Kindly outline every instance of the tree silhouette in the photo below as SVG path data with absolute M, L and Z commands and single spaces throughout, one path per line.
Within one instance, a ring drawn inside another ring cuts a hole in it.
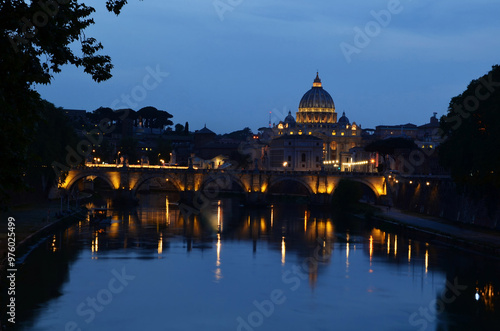
M 44 2 L 38 1 L 11 0 L 9 1 L 0 1 L 0 78 L 0 108 L 2 119 L 0 126 L 0 145 L 2 149 L 2 161 L 0 165 L 0 207 L 5 207 L 9 191 L 26 187 L 23 178 L 23 167 L 28 161 L 30 157 L 28 148 L 35 138 L 35 130 L 41 119 L 40 109 L 44 106 L 38 93 L 32 88 L 36 84 L 49 84 L 54 74 L 61 71 L 62 66 L 69 64 L 81 68 L 97 82 L 110 79 L 112 66 L 110 57 L 99 53 L 104 47 L 96 39 L 85 35 L 84 31 L 95 22 L 92 17 L 94 8 L 76 0 Z M 127 2 L 126 0 L 107 0 L 106 5 L 108 10 L 117 14 Z M 74 43 L 80 43 L 79 51 L 75 51 Z
M 500 188 L 500 139 L 500 65 L 495 65 L 489 73 L 471 82 L 463 93 L 451 99 L 447 115 L 441 118 L 440 125 L 446 140 L 440 145 L 439 154 L 441 164 L 450 170 L 452 176 L 456 182 L 469 187 L 475 187 L 481 190 L 492 186 Z

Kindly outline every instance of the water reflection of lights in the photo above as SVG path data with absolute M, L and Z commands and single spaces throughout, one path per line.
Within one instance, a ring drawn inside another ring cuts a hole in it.
M 304 232 L 308 231 L 307 230 L 307 223 L 308 219 L 307 210 L 305 211 L 304 220 Z
M 169 200 L 167 195 L 166 200 L 166 225 L 168 226 L 170 225 L 169 208 Z
M 281 249 L 282 258 L 281 260 L 283 266 L 285 263 L 285 255 L 286 251 L 285 242 L 285 238 L 283 235 L 281 245 Z
M 220 233 L 218 233 L 217 236 L 217 257 L 216 266 L 220 266 L 221 264 L 220 258 L 221 244 Z
M 221 206 L 221 200 L 218 201 L 217 210 L 217 228 L 219 233 L 223 231 L 222 213 Z
M 92 259 L 97 259 L 97 256 L 94 256 L 94 253 L 97 253 L 99 249 L 98 232 L 95 232 L 95 235 L 92 241 L 91 245 L 91 249 L 93 254 L 92 255 Z
M 429 253 L 427 248 L 426 247 L 425 258 L 425 272 L 427 275 L 428 271 L 429 257 Z
M 370 263 L 370 267 L 371 265 L 373 253 L 373 237 L 374 236 L 370 235 L 369 242 L 369 251 Z
M 271 217 L 270 215 L 271 228 L 273 227 L 274 219 L 274 205 L 271 205 Z
M 388 234 L 387 239 L 387 255 L 391 254 L 390 253 L 390 239 L 391 241 L 390 236 L 390 234 Z
M 412 251 L 411 244 L 411 240 L 409 241 L 408 250 L 408 260 L 409 264 L 411 260 L 411 249 Z
M 163 242 L 162 233 L 160 233 L 160 236 L 158 242 L 158 253 L 160 259 L 161 257 L 161 256 L 163 249 Z
M 397 254 L 397 235 L 395 235 L 394 248 L 394 255 L 396 258 Z
M 350 254 L 349 242 L 347 242 L 346 245 L 346 273 L 348 272 L 349 266 L 349 252 Z
M 483 288 L 476 287 L 476 291 L 475 296 L 476 301 L 482 300 L 486 309 L 490 311 L 494 311 L 495 309 L 494 301 L 496 296 L 500 294 L 500 293 L 495 293 L 495 289 L 491 283 L 487 283 Z
M 216 282 L 220 281 L 223 278 L 221 268 L 220 269 L 221 263 L 220 255 L 221 249 L 221 235 L 219 232 L 217 235 L 217 242 L 216 246 L 217 250 L 217 258 L 216 263 L 215 278 Z
M 52 240 L 51 247 L 52 251 L 55 252 L 57 251 L 56 242 L 56 236 L 54 235 Z

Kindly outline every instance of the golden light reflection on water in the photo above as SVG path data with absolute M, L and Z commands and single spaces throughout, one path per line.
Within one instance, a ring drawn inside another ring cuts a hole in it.
M 160 259 L 163 251 L 163 237 L 161 232 L 160 235 L 160 236 L 158 240 L 158 247 L 157 251 Z
M 307 228 L 308 216 L 307 210 L 305 211 L 304 220 L 304 232 L 307 232 Z
M 476 292 L 475 297 L 476 301 L 480 301 L 481 300 L 484 304 L 485 308 L 490 311 L 495 311 L 495 300 L 498 295 L 500 295 L 500 290 L 499 293 L 496 293 L 493 284 L 489 283 L 487 283 L 483 288 L 476 287 Z
M 346 244 L 346 273 L 348 272 L 349 266 L 349 256 L 350 252 L 349 243 L 348 241 Z
M 387 236 L 387 255 L 391 254 L 390 253 L 390 239 L 391 241 L 390 237 L 391 237 L 389 233 Z
M 220 266 L 221 262 L 220 259 L 221 243 L 220 234 L 221 233 L 217 234 L 217 246 L 216 244 L 217 250 L 217 257 L 216 266 Z
M 97 259 L 96 253 L 98 252 L 99 248 L 99 242 L 98 233 L 97 230 L 94 234 L 94 238 L 92 240 L 91 247 L 92 255 L 92 259 Z
M 217 230 L 219 233 L 223 231 L 222 213 L 221 200 L 219 200 L 217 204 Z
M 425 274 L 429 273 L 428 272 L 429 258 L 429 253 L 427 248 L 426 247 L 425 258 Z
M 373 237 L 374 236 L 370 235 L 369 242 L 369 251 L 370 263 L 370 267 L 371 265 L 373 253 Z
M 166 225 L 169 226 L 170 224 L 170 213 L 169 200 L 167 195 L 166 200 Z
M 286 237 L 282 236 L 281 247 L 281 253 L 282 257 L 281 260 L 282 265 L 285 265 L 285 259 L 286 249 L 285 242 L 285 238 Z
M 411 240 L 408 246 L 408 261 L 410 264 L 411 259 L 412 249 L 411 244 Z
M 397 254 L 397 235 L 395 235 L 394 246 L 394 255 L 396 258 Z
M 270 218 L 271 228 L 273 228 L 274 222 L 274 205 L 271 205 L 271 214 Z

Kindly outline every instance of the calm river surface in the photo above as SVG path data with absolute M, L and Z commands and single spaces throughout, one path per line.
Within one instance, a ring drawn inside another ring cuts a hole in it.
M 391 226 L 337 216 L 297 203 L 278 203 L 259 209 L 244 209 L 236 199 L 214 200 L 202 213 L 185 219 L 172 198 L 160 193 L 141 196 L 141 206 L 131 211 L 112 210 L 112 224 L 103 229 L 96 229 L 84 220 L 49 238 L 30 254 L 19 269 L 17 282 L 18 328 L 27 330 L 314 330 L 497 330 L 500 322 L 500 264 L 498 260 L 438 245 L 414 234 L 404 233 Z

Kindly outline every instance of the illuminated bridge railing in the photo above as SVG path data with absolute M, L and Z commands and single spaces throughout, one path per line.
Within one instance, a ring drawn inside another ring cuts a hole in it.
M 321 171 L 313 171 L 309 170 L 305 171 L 297 170 L 258 170 L 258 174 L 271 175 L 303 176 L 312 175 L 329 175 L 347 177 L 382 177 L 382 174 L 375 172 L 348 172 L 335 170 L 325 169 Z M 118 169 L 127 168 L 133 170 L 142 171 L 150 169 L 153 170 L 189 170 L 189 166 L 178 166 L 156 165 L 127 165 L 127 166 L 111 164 L 86 164 L 85 166 L 79 169 L 91 168 L 108 169 Z M 227 173 L 238 174 L 255 173 L 255 170 L 220 169 L 201 169 L 194 166 L 192 169 L 199 173 Z

